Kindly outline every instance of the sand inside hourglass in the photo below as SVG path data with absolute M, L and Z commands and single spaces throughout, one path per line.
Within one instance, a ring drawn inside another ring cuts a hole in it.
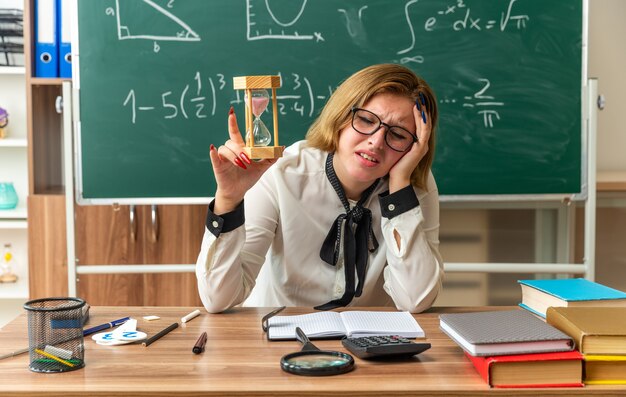
M 267 109 L 269 103 L 269 99 L 268 97 L 258 96 L 252 96 L 252 111 L 255 116 L 258 117 Z

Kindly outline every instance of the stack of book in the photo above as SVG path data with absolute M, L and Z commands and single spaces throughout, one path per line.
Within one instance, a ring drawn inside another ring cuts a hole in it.
M 626 308 L 622 307 L 550 307 L 547 311 L 546 322 L 572 337 L 576 343 L 576 347 L 584 357 L 584 384 L 626 384 Z
M 518 310 L 449 314 L 440 314 L 440 328 L 462 348 L 478 372 L 490 386 L 507 388 L 528 387 L 582 387 L 582 355 L 574 350 L 574 343 L 571 337 L 526 311 Z
M 535 280 L 517 280 L 522 289 L 522 302 L 519 306 L 541 317 L 545 318 L 548 307 L 626 307 L 626 293 L 608 287 L 582 278 L 575 279 L 557 279 Z

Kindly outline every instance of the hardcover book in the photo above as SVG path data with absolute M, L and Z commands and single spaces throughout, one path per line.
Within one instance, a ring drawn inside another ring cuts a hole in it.
M 572 338 L 528 312 L 524 310 L 515 310 L 444 314 L 440 315 L 440 329 L 471 355 L 476 356 L 509 355 L 515 354 L 549 352 L 569 351 L 573 350 L 574 344 Z
M 584 354 L 607 355 L 626 355 L 626 308 L 617 307 L 613 308 L 601 307 L 578 308 L 570 307 L 550 307 L 547 312 L 547 322 L 573 338 L 579 351 Z
M 547 307 L 626 307 L 626 293 L 582 278 L 575 279 L 522 280 L 517 281 L 521 285 L 522 291 L 522 301 L 519 305 L 523 308 L 545 318 Z
M 328 338 L 340 338 L 344 336 L 356 337 L 388 335 L 397 335 L 409 338 L 419 338 L 425 336 L 424 332 L 410 312 L 349 311 L 339 312 L 326 311 L 301 315 L 285 316 L 276 315 L 268 320 L 268 336 L 269 340 L 284 339 L 296 339 L 295 328 L 299 326 L 310 339 Z
M 513 355 L 479 357 L 466 354 L 477 371 L 488 384 L 493 387 L 511 388 L 526 387 L 583 387 L 582 377 L 583 357 L 577 350 L 568 352 Z
M 612 385 L 626 384 L 626 356 L 604 355 L 584 355 L 584 383 L 593 385 L 595 384 Z

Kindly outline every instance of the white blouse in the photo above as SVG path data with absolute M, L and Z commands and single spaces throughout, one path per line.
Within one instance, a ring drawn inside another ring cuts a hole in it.
M 320 259 L 320 249 L 331 226 L 338 215 L 346 211 L 325 174 L 326 152 L 306 147 L 306 141 L 301 141 L 287 148 L 282 158 L 268 170 L 244 198 L 245 226 L 227 232 L 221 231 L 226 216 L 218 217 L 209 210 L 205 232 L 196 266 L 196 273 L 201 300 L 208 312 L 220 312 L 237 305 L 261 307 L 292 306 L 314 307 L 342 297 L 344 291 L 345 277 L 342 251 L 335 267 Z M 372 228 L 379 245 L 378 249 L 370 253 L 362 295 L 353 299 L 349 306 L 394 306 L 400 310 L 419 312 L 429 308 L 433 303 L 441 286 L 443 275 L 443 262 L 439 252 L 439 205 L 437 188 L 431 172 L 428 181 L 428 192 L 414 187 L 420 205 L 390 218 L 381 216 L 380 194 L 388 190 L 387 180 L 383 179 L 363 206 L 372 211 Z M 400 249 L 394 237 L 394 229 L 400 237 Z M 393 202 L 394 193 L 386 197 Z M 395 208 L 387 201 L 388 209 Z

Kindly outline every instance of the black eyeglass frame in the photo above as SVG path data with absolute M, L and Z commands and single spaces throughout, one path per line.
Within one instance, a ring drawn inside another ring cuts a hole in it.
M 382 121 L 379 116 L 369 110 L 360 108 L 353 106 L 351 109 L 352 116 L 351 121 L 351 125 L 354 130 L 360 134 L 369 136 L 375 134 L 382 126 L 386 127 L 384 135 L 385 141 L 388 147 L 395 151 L 403 153 L 408 151 L 415 142 L 420 142 L 416 135 L 412 133 L 403 127 L 390 125 Z M 354 120 L 357 111 L 361 111 L 366 112 L 374 116 L 379 122 L 379 124 L 372 132 L 368 133 L 363 132 L 356 128 L 354 124 Z M 395 148 L 389 143 L 387 139 L 390 128 L 400 129 L 408 133 L 413 139 L 411 143 L 407 145 L 406 149 L 400 150 Z

